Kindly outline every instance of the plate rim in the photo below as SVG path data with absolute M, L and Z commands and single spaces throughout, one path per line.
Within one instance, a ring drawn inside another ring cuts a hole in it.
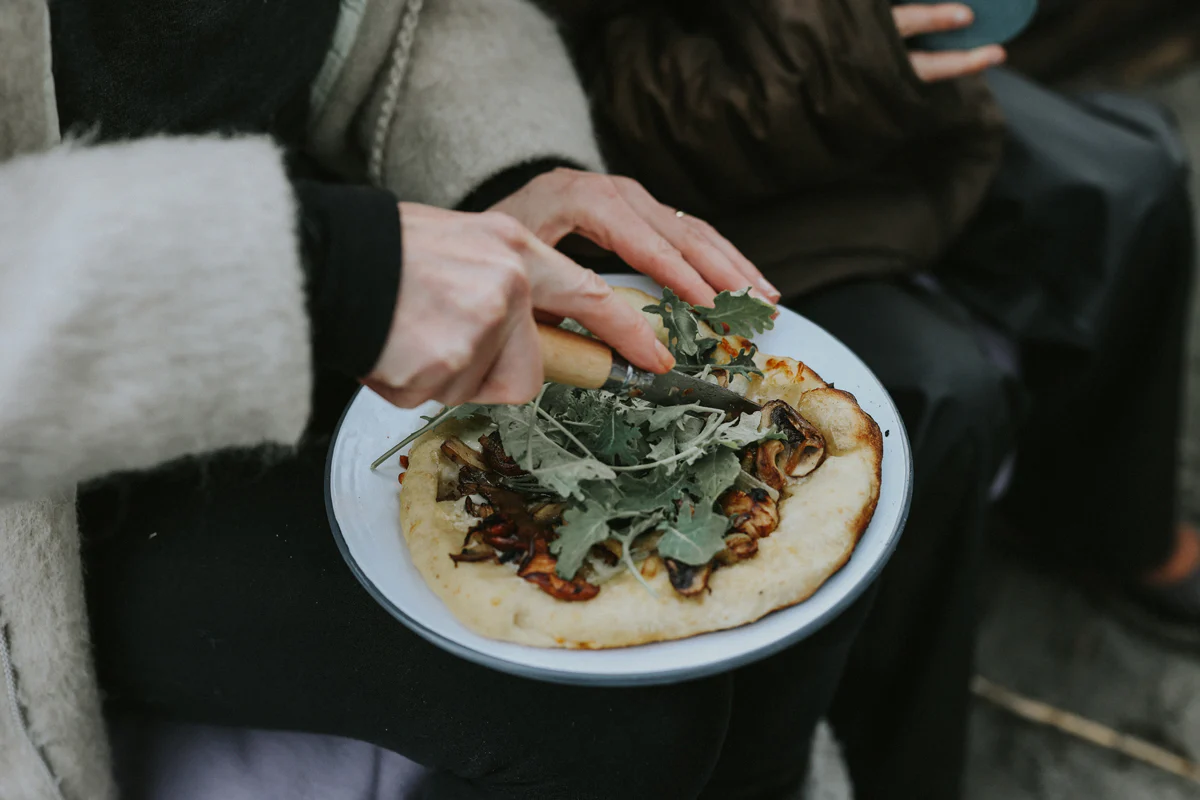
M 396 619 L 424 640 L 472 663 L 522 677 L 560 684 L 602 686 L 643 686 L 667 684 L 704 677 L 728 671 L 761 660 L 813 635 L 831 622 L 862 597 L 890 560 L 906 527 L 913 493 L 913 469 L 911 444 L 901 416 L 890 393 L 874 373 L 856 353 L 821 326 L 791 310 L 843 346 L 877 383 L 897 421 L 900 450 L 906 465 L 902 505 L 897 521 L 880 557 L 872 564 L 864 575 L 822 613 L 788 635 L 719 660 L 693 667 L 681 666 L 623 674 L 571 672 L 519 663 L 478 651 L 442 635 L 409 616 L 381 591 L 363 570 L 352 555 L 335 513 L 332 492 L 333 461 L 345 419 L 366 387 L 361 385 L 346 404 L 332 433 L 326 459 L 324 479 L 326 514 L 339 551 L 350 570 L 369 595 Z

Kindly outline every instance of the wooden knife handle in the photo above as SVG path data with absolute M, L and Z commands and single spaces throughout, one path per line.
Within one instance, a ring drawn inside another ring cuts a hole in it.
M 609 378 L 613 362 L 613 351 L 600 341 L 559 328 L 538 323 L 542 360 L 546 381 L 587 389 L 597 389 L 603 386 Z

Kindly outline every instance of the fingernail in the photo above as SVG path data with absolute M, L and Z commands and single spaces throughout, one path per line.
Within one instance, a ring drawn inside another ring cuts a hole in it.
M 665 370 L 671 370 L 675 365 L 676 361 L 668 349 L 660 342 L 655 339 L 656 350 L 660 364 Z
M 1005 62 L 1006 58 L 1006 51 L 1002 48 L 998 48 L 989 55 L 989 63 L 993 65 L 999 65 Z
M 781 292 L 772 284 L 764 278 L 760 281 L 760 286 L 767 296 L 772 302 L 777 302 L 781 297 Z
M 959 8 L 953 12 L 953 20 L 957 23 L 966 25 L 971 22 L 973 18 L 973 15 L 971 10 L 967 8 Z

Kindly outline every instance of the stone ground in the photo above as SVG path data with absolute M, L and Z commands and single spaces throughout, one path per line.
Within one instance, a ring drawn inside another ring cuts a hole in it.
M 1141 636 L 1104 613 L 1080 593 L 1044 575 L 1001 561 L 996 570 L 979 650 L 979 673 L 1013 690 L 1145 739 L 1200 762 L 1200 657 L 1174 653 Z M 967 800 L 1179 800 L 1200 798 L 1200 783 L 1192 783 L 1060 733 L 1024 722 L 982 701 L 977 701 L 973 722 Z M 1192 333 L 1187 429 L 1184 435 L 1182 481 L 1185 511 L 1200 522 L 1200 313 Z M 1150 90 L 1175 109 L 1185 130 L 1194 163 L 1200 166 L 1200 67 Z M 1200 198 L 1200 178 L 1195 179 L 1196 196 Z

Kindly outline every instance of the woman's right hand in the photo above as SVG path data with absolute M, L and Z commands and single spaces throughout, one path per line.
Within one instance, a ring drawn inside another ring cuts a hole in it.
M 642 314 L 619 300 L 599 275 L 578 265 L 537 238 L 515 219 L 498 212 L 476 214 L 451 211 L 417 204 L 401 203 L 403 265 L 399 295 L 388 339 L 377 365 L 364 382 L 388 401 L 407 409 L 432 399 L 447 403 L 524 403 L 534 398 L 544 383 L 534 312 L 575 319 L 637 366 L 660 373 L 672 368 L 674 361 Z

